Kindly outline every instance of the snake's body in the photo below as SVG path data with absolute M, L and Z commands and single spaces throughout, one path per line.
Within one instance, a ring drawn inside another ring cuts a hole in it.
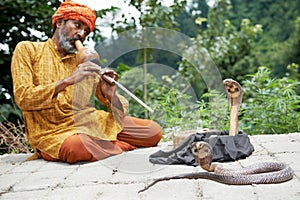
M 221 183 L 231 185 L 242 185 L 263 184 L 280 183 L 285 182 L 293 178 L 294 172 L 289 166 L 284 163 L 274 162 L 264 162 L 255 164 L 239 169 L 233 169 L 225 168 L 220 165 L 212 164 L 212 148 L 208 143 L 201 141 L 202 142 L 192 143 L 192 151 L 195 157 L 196 162 L 204 169 L 209 172 L 198 172 L 181 174 L 172 176 L 168 176 L 157 179 L 150 184 L 138 192 L 142 192 L 148 189 L 155 184 L 159 182 L 164 181 L 176 179 L 206 179 L 215 181 Z
M 270 162 L 262 163 L 249 166 L 243 169 L 248 174 L 241 174 L 237 172 L 240 170 L 234 170 L 230 169 L 230 174 L 220 174 L 208 172 L 198 172 L 181 174 L 173 176 L 162 177 L 157 179 L 150 184 L 138 192 L 142 192 L 148 189 L 155 184 L 161 181 L 164 181 L 178 179 L 206 179 L 215 181 L 221 183 L 231 185 L 245 185 L 260 184 L 281 183 L 289 180 L 293 178 L 293 171 L 290 167 L 283 163 Z M 248 172 L 253 170 L 253 174 Z M 223 170 L 228 172 L 228 169 Z
M 207 179 L 226 184 L 233 185 L 241 185 L 262 184 L 279 183 L 287 181 L 293 178 L 294 172 L 289 166 L 284 163 L 272 162 L 266 162 L 254 164 L 240 169 L 231 169 L 225 168 L 220 165 L 212 164 L 213 152 L 212 147 L 207 143 L 202 141 L 200 142 L 196 142 L 192 144 L 191 149 L 196 161 L 201 167 L 208 172 L 198 172 L 181 174 L 172 176 L 168 176 L 157 179 L 150 184 L 138 192 L 142 192 L 148 189 L 155 184 L 161 181 L 165 181 L 175 179 Z M 225 87 L 229 102 L 230 110 L 230 126 L 229 135 L 232 136 L 236 135 L 238 131 L 238 110 L 239 110 L 242 98 L 242 90 L 240 85 L 235 81 L 231 79 L 227 79 L 223 81 Z

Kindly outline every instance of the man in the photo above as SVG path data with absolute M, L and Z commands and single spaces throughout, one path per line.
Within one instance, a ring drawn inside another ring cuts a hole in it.
M 148 147 L 157 145 L 162 136 L 161 128 L 156 122 L 127 116 L 128 106 L 127 100 L 116 93 L 116 86 L 109 84 L 100 77 L 107 73 L 113 73 L 109 70 L 103 70 L 97 65 L 91 62 L 78 63 L 76 59 L 76 49 L 74 44 L 76 40 L 84 41 L 89 33 L 94 29 L 96 17 L 95 11 L 86 6 L 70 1 L 64 1 L 52 17 L 52 24 L 54 32 L 53 36 L 45 42 L 35 42 L 23 41 L 16 46 L 12 60 L 11 68 L 12 72 L 15 99 L 23 114 L 27 138 L 35 153 L 30 159 L 42 158 L 51 161 L 62 161 L 70 163 L 81 161 L 93 161 L 103 159 L 109 156 L 118 154 L 124 151 L 132 150 L 138 147 Z M 90 100 L 94 93 L 101 103 L 107 107 L 109 111 L 96 110 Z

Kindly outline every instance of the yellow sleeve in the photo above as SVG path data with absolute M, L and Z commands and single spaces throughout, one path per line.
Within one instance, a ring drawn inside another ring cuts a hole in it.
M 44 85 L 34 85 L 34 67 L 39 67 L 34 65 L 35 59 L 38 49 L 32 42 L 27 41 L 25 42 L 20 42 L 16 47 L 12 58 L 11 69 L 13 81 L 14 93 L 15 100 L 17 104 L 23 111 L 36 110 L 40 110 L 54 107 L 55 99 L 53 99 L 53 95 L 55 90 L 56 82 Z

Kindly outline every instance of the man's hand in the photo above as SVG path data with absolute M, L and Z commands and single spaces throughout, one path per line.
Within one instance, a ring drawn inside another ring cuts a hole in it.
M 79 82 L 83 80 L 84 78 L 88 76 L 99 77 L 101 76 L 101 67 L 100 67 L 94 63 L 93 63 L 89 61 L 79 64 L 75 71 L 69 76 L 61 80 L 57 81 L 55 91 L 53 96 L 56 96 L 59 92 L 63 90 L 67 87 L 74 84 Z
M 64 79 L 57 82 L 54 94 L 53 96 L 56 96 L 59 92 L 63 90 L 67 87 L 83 80 L 85 77 L 90 76 L 96 77 L 100 78 L 100 88 L 102 93 L 104 97 L 108 98 L 111 101 L 112 96 L 115 96 L 116 90 L 116 86 L 106 79 L 107 76 L 113 79 L 113 80 L 117 80 L 118 79 L 118 75 L 112 70 L 106 69 L 101 69 L 101 67 L 94 63 L 89 61 L 79 64 L 75 71 L 69 76 Z
M 96 77 L 101 75 L 101 67 L 92 62 L 89 61 L 79 64 L 77 68 L 69 77 L 65 78 L 66 82 L 70 85 L 72 85 L 81 81 L 85 78 L 85 77 L 90 76 Z
M 110 77 L 111 79 L 116 80 L 118 79 L 118 75 L 112 70 L 106 69 L 102 69 L 100 73 L 101 74 L 100 87 L 102 93 L 104 97 L 108 98 L 111 102 L 111 99 L 114 95 L 115 97 L 116 89 L 116 85 L 113 83 L 108 79 L 105 77 Z

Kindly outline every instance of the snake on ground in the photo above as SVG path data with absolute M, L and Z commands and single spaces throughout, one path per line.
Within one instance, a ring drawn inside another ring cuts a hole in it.
M 241 185 L 264 184 L 281 183 L 293 179 L 294 173 L 291 167 L 284 163 L 276 162 L 265 162 L 253 164 L 243 168 L 239 169 L 233 169 L 225 168 L 220 165 L 212 163 L 213 154 L 213 150 L 211 146 L 205 142 L 201 141 L 192 143 L 191 148 L 194 157 L 196 162 L 207 172 L 199 172 L 187 173 L 159 178 L 155 180 L 139 192 L 143 192 L 158 182 L 176 179 L 208 179 L 225 184 L 232 185 Z M 238 131 L 238 110 L 239 110 L 242 98 L 242 89 L 239 83 L 231 79 L 225 79 L 223 82 L 229 102 L 230 112 L 230 125 L 229 136 L 234 136 Z

